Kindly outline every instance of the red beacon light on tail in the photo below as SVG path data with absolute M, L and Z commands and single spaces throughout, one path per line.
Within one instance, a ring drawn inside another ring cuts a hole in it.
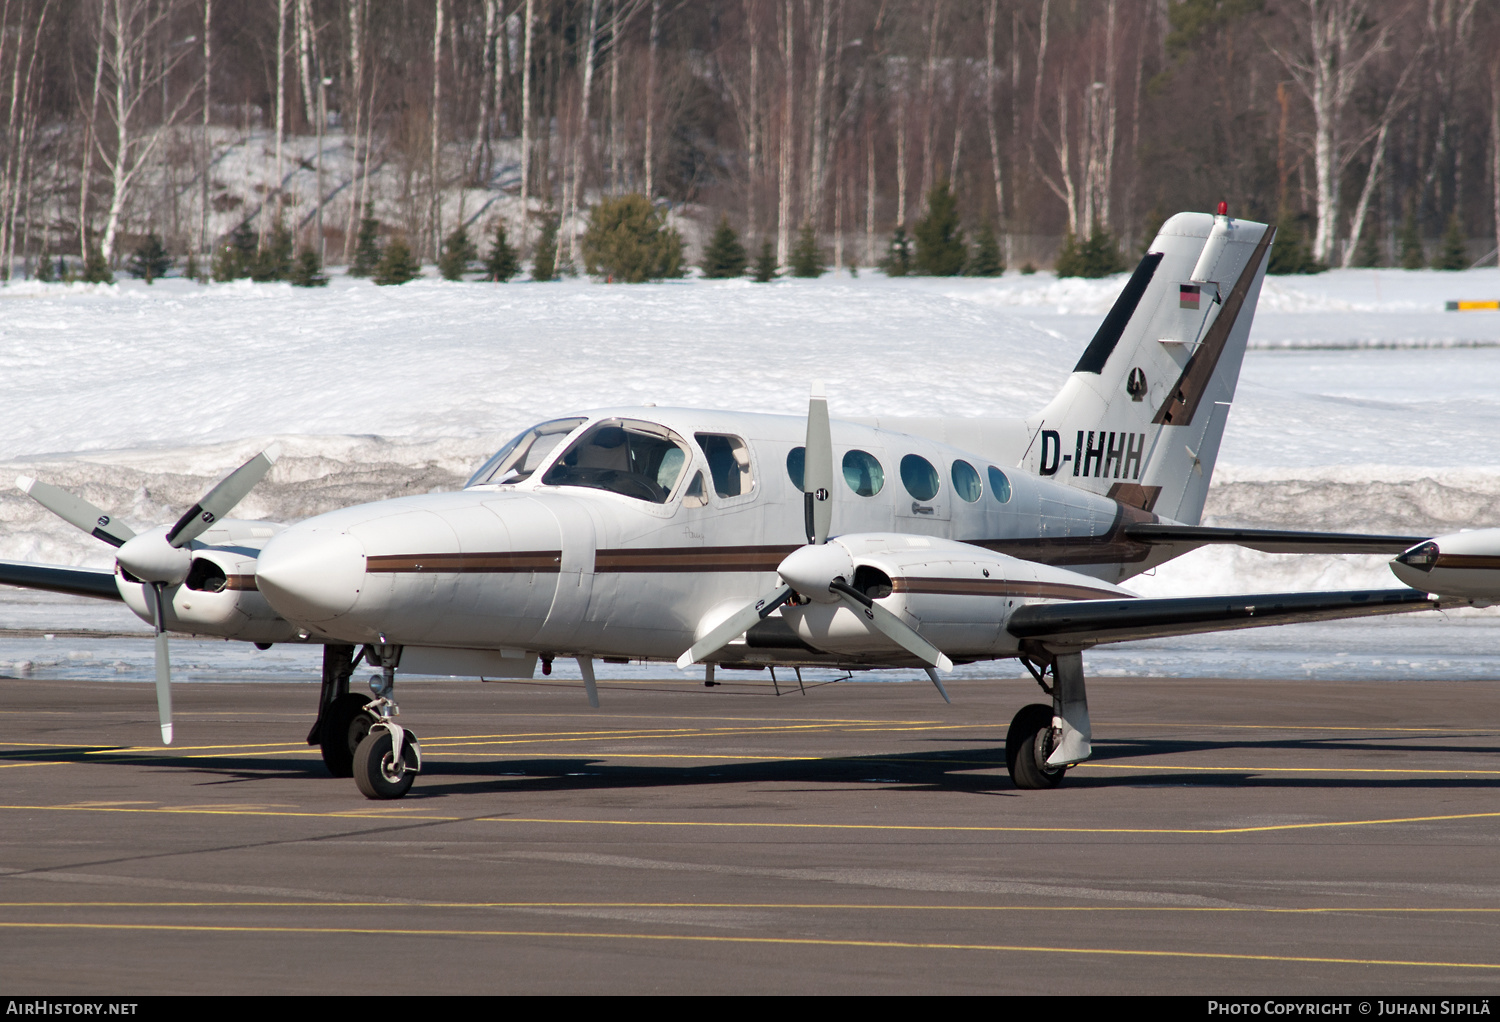
M 1228 208 L 1227 201 L 1219 201 L 1216 212 L 1218 216 L 1228 216 Z

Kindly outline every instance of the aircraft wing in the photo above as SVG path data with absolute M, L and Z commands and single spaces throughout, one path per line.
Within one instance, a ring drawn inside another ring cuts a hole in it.
M 1149 523 L 1124 525 L 1123 532 L 1128 539 L 1149 544 L 1180 545 L 1192 548 L 1209 545 L 1236 545 L 1266 553 L 1333 554 L 1377 554 L 1400 553 L 1431 537 L 1318 532 L 1313 531 L 1225 528 Z
M 1440 609 L 1440 599 L 1413 588 L 1181 598 L 1108 600 L 1027 605 L 1013 612 L 1006 626 L 1016 637 L 1049 645 L 1075 648 L 1117 642 L 1284 624 Z
M 0 561 L 0 584 L 94 598 L 120 601 L 122 598 L 116 586 L 113 571 L 99 569 L 89 569 L 8 561 Z

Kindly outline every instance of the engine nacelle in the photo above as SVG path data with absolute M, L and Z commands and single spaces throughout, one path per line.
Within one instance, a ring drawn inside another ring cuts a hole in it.
M 184 582 L 165 588 L 165 626 L 169 630 L 263 643 L 300 641 L 306 637 L 271 608 L 256 586 L 255 567 L 260 544 L 281 527 L 263 523 L 225 520 L 203 535 L 226 545 L 209 546 L 194 542 L 191 547 L 191 563 Z M 117 565 L 115 583 L 126 605 L 147 623 L 155 623 L 147 585 L 129 576 Z
M 1444 596 L 1466 598 L 1481 602 L 1500 602 L 1500 527 L 1456 533 L 1435 538 L 1414 546 L 1391 561 L 1390 566 L 1397 578 L 1415 589 Z
M 1025 561 L 968 544 L 943 539 L 902 534 L 874 533 L 842 536 L 828 542 L 845 547 L 855 567 L 849 583 L 918 630 L 920 634 L 955 661 L 1016 655 L 1019 641 L 1004 628 L 1015 608 L 1041 601 L 1132 598 L 1134 594 L 1117 586 L 1061 568 Z M 799 638 L 810 646 L 830 653 L 888 659 L 894 644 L 870 625 L 865 614 L 844 605 L 806 604 L 782 607 L 781 614 Z

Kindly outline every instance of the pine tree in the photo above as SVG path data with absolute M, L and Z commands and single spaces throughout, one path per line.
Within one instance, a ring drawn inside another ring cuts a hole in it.
M 1279 227 L 1273 245 L 1266 273 L 1274 275 L 1303 274 L 1314 274 L 1326 271 L 1328 267 L 1314 259 L 1307 238 L 1305 215 L 1294 215 L 1284 210 L 1278 217 L 1278 222 L 1284 226 Z
M 161 238 L 153 232 L 148 234 L 134 250 L 126 266 L 127 272 L 137 279 L 143 279 L 149 286 L 158 277 L 163 276 L 171 269 L 172 261 L 166 250 Z
M 1093 224 L 1088 238 L 1081 242 L 1070 232 L 1066 237 L 1063 249 L 1057 258 L 1056 271 L 1059 277 L 1101 278 L 1120 272 L 1127 268 L 1112 235 L 1096 220 Z
M 35 279 L 40 282 L 53 282 L 55 278 L 53 271 L 53 265 L 49 256 L 44 252 L 39 259 L 35 275 Z
M 322 262 L 316 250 L 310 246 L 305 246 L 301 250 L 289 276 L 289 281 L 293 286 L 307 288 L 328 286 L 328 277 L 322 273 Z
M 1055 272 L 1059 278 L 1081 276 L 1081 252 L 1076 237 L 1070 229 L 1065 234 L 1063 244 L 1055 262 Z
M 617 282 L 632 283 L 681 276 L 683 272 L 683 247 L 681 237 L 676 230 L 667 226 L 645 195 L 630 194 L 602 200 L 592 207 L 581 246 L 586 272 Z
M 1463 229 L 1456 209 L 1450 216 L 1443 239 L 1441 252 L 1433 267 L 1440 270 L 1454 271 L 1466 269 L 1469 263 Z
M 226 282 L 249 276 L 252 264 L 256 255 L 256 239 L 247 221 L 242 221 L 234 230 L 227 241 L 215 251 L 212 262 L 212 276 L 215 281 Z
M 911 242 L 902 226 L 897 226 L 892 235 L 885 258 L 881 261 L 880 266 L 888 277 L 902 277 L 912 272 L 912 259 Z
M 1399 235 L 1400 255 L 1400 264 L 1403 269 L 1412 270 L 1424 268 L 1427 263 L 1413 204 L 1408 203 L 1407 212 Z
M 113 284 L 114 278 L 107 261 L 98 246 L 92 246 L 87 253 L 82 271 L 81 280 L 86 283 Z
M 373 203 L 367 202 L 358 230 L 354 258 L 348 270 L 349 276 L 360 277 L 369 277 L 374 273 L 382 258 L 382 252 L 379 238 L 380 222 L 373 216 Z
M 778 267 L 773 246 L 770 241 L 765 241 L 762 246 L 761 251 L 755 262 L 753 270 L 753 278 L 756 282 L 765 283 L 775 280 L 778 275 Z
M 981 225 L 977 238 L 975 250 L 966 271 L 969 276 L 994 277 L 1004 273 L 1005 267 L 998 240 L 992 225 L 988 220 Z
M 403 235 L 397 234 L 387 245 L 372 277 L 374 283 L 381 286 L 399 285 L 421 276 L 419 263 L 411 251 Z
M 508 243 L 504 222 L 497 219 L 491 250 L 484 263 L 486 275 L 485 279 L 494 282 L 506 282 L 519 273 L 520 265 L 517 253 Z
M 550 281 L 556 278 L 557 235 L 559 225 L 557 216 L 549 211 L 544 216 L 542 231 L 539 237 L 533 259 L 532 276 L 533 281 Z
M 721 215 L 720 221 L 704 254 L 702 269 L 705 277 L 716 279 L 738 278 L 744 275 L 748 260 L 746 250 L 731 226 L 727 215 Z
M 943 182 L 933 186 L 927 197 L 927 213 L 917 224 L 914 230 L 916 245 L 914 268 L 918 274 L 934 276 L 953 276 L 961 273 L 967 258 L 967 251 L 960 226 L 956 200 L 947 183 Z
M 823 253 L 811 222 L 805 222 L 799 230 L 797 239 L 790 256 L 790 269 L 793 276 L 804 278 L 819 278 L 826 270 Z
M 470 264 L 479 257 L 477 250 L 468 238 L 465 226 L 461 224 L 445 239 L 443 251 L 438 263 L 438 270 L 445 280 L 460 281 L 468 270 Z
M 294 241 L 290 232 L 279 216 L 273 227 L 271 236 L 253 261 L 250 270 L 250 277 L 257 282 L 283 281 L 288 278 L 292 269 Z

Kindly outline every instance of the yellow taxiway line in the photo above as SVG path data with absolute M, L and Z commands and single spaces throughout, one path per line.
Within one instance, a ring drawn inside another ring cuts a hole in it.
M 474 816 L 453 816 L 422 813 L 418 807 L 393 806 L 328 812 L 210 807 L 137 807 L 88 805 L 32 805 L 0 804 L 0 811 L 44 811 L 200 815 L 334 819 L 396 818 L 434 822 L 467 822 L 515 825 L 742 829 L 751 830 L 818 830 L 905 833 L 987 833 L 1218 836 L 1353 827 L 1396 825 L 1500 818 L 1500 811 L 1408 817 L 1318 821 L 1235 827 L 1163 828 L 960 825 L 855 824 L 752 821 L 692 821 L 514 817 L 490 815 Z
M 913 950 L 1030 953 L 1061 955 L 1311 964 L 1486 970 L 1500 971 L 1500 963 L 1377 959 L 1144 949 L 843 939 L 614 932 L 428 928 L 252 926 L 59 922 L 0 922 L 0 929 L 221 934 L 395 937 L 405 939 L 428 937 L 508 938 L 776 946 L 790 948 L 824 947 L 869 950 Z

